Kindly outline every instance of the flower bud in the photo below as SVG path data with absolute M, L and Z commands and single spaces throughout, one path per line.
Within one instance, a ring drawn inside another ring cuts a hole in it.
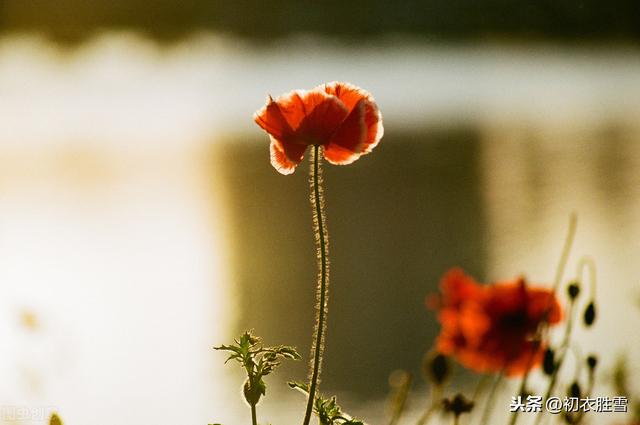
M 446 356 L 437 352 L 426 354 L 423 364 L 423 374 L 430 382 L 436 385 L 441 385 L 445 382 L 449 375 L 450 369 L 449 362 Z
M 260 398 L 266 393 L 266 388 L 263 381 L 261 380 L 254 385 L 253 386 L 248 378 L 243 385 L 243 394 L 248 404 L 254 406 L 259 403 Z
M 594 323 L 596 316 L 595 302 L 591 301 L 585 310 L 583 318 L 586 326 L 589 327 Z
M 572 300 L 576 299 L 580 292 L 580 288 L 579 283 L 578 281 L 574 281 L 569 284 L 569 285 L 567 289 L 568 295 L 571 300 Z
M 570 397 L 579 398 L 581 397 L 581 389 L 579 383 L 575 380 L 571 385 L 569 389 L 569 393 Z
M 551 376 L 555 371 L 556 367 L 555 360 L 555 355 L 554 351 L 550 348 L 547 348 L 545 351 L 543 361 L 543 372 L 547 375 Z
M 594 372 L 592 371 L 596 368 L 598 361 L 597 357 L 594 355 L 590 355 L 587 359 L 587 364 L 589 368 L 590 372 Z

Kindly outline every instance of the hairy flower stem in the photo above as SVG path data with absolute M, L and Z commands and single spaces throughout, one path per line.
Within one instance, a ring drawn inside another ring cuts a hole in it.
M 311 352 L 312 357 L 308 399 L 303 425 L 309 425 L 321 370 L 322 356 L 324 349 L 327 310 L 329 275 L 328 240 L 328 235 L 324 210 L 324 202 L 321 171 L 320 146 L 314 144 L 311 158 L 310 177 L 311 193 L 310 197 L 313 215 L 313 223 L 317 253 L 319 271 L 318 276 L 317 298 L 318 302 L 316 306 L 317 313 Z

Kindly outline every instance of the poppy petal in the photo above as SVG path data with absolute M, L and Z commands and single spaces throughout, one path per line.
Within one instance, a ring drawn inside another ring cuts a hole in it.
M 270 157 L 272 166 L 279 172 L 284 175 L 287 175 L 293 173 L 298 164 L 302 161 L 307 146 L 294 143 L 281 141 L 270 135 Z
M 562 309 L 555 295 L 549 290 L 541 288 L 537 288 L 533 289 L 530 289 L 528 295 L 528 315 L 530 320 L 539 321 L 545 319 L 546 315 L 546 322 L 553 324 L 558 323 L 562 318 Z
M 350 112 L 354 109 L 359 101 L 363 99 L 366 99 L 374 103 L 374 99 L 367 91 L 349 83 L 336 81 L 324 84 L 315 88 L 322 90 L 328 94 L 335 96 L 340 99 Z
M 445 304 L 451 308 L 458 309 L 467 301 L 479 302 L 484 294 L 483 287 L 478 284 L 473 277 L 469 276 L 461 268 L 453 268 L 444 275 L 440 283 L 440 287 L 443 294 Z
M 369 153 L 377 146 L 384 134 L 384 130 L 382 120 L 382 116 L 376 104 L 369 101 L 365 109 L 365 121 L 367 129 L 367 134 L 364 143 L 363 150 L 363 154 Z
M 311 90 L 295 90 L 278 97 L 275 101 L 282 115 L 286 120 L 290 127 L 294 131 L 298 129 L 308 115 L 312 114 L 316 107 L 330 99 L 335 97 L 328 94 L 322 90 L 315 89 Z
M 482 286 L 460 269 L 453 269 L 446 273 L 441 282 L 441 295 L 438 301 L 438 320 L 441 324 L 441 331 L 437 341 L 437 349 L 447 352 L 465 366 L 479 372 L 505 372 L 508 376 L 522 375 L 527 371 L 540 365 L 544 349 L 544 341 L 536 340 L 535 336 L 541 322 L 546 319 L 551 325 L 562 319 L 562 309 L 552 290 L 546 288 L 529 286 L 523 277 Z
M 310 144 L 327 145 L 334 134 L 349 115 L 345 106 L 337 97 L 328 95 L 323 92 L 319 92 L 322 99 L 319 98 L 314 101 L 313 109 L 307 115 L 296 130 L 296 138 L 306 144 Z
M 324 156 L 330 163 L 337 165 L 344 165 L 352 163 L 360 157 L 364 141 L 366 136 L 365 111 L 367 101 L 362 99 L 337 129 L 326 146 L 325 145 Z
M 523 375 L 528 370 L 535 368 L 541 364 L 544 353 L 544 347 L 533 341 L 526 341 L 521 348 L 520 355 L 506 363 L 505 373 L 509 376 L 514 376 Z
M 383 132 L 381 115 L 373 98 L 368 92 L 352 84 L 335 82 L 319 86 L 311 90 L 294 90 L 275 99 L 269 97 L 265 106 L 254 114 L 254 121 L 271 136 L 271 160 L 274 167 L 284 174 L 290 174 L 301 160 L 306 147 L 310 145 L 323 146 L 324 157 L 333 164 L 348 164 L 359 158 L 362 154 L 367 153 L 379 142 Z
M 278 139 L 282 140 L 289 137 L 292 132 L 291 128 L 282 113 L 277 103 L 269 96 L 266 105 L 254 114 L 254 121 L 269 134 Z
M 369 153 L 380 141 L 383 136 L 384 131 L 382 123 L 382 116 L 372 95 L 367 91 L 349 83 L 335 82 L 331 82 L 322 86 L 326 92 L 339 98 L 344 104 L 350 112 L 364 99 L 368 102 L 365 111 L 365 120 L 367 132 L 361 151 L 363 153 Z

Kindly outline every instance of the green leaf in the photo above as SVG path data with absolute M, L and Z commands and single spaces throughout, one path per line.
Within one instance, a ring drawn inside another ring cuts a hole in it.
M 299 391 L 306 395 L 310 392 L 309 391 L 308 384 L 299 382 L 291 381 L 290 381 L 286 384 L 292 389 L 294 389 Z
M 335 396 L 328 399 L 325 398 L 320 395 L 317 395 L 314 401 L 314 412 L 317 416 L 321 425 L 365 425 L 365 423 L 350 416 L 342 411 L 340 406 L 337 404 L 337 400 Z M 286 384 L 292 389 L 298 390 L 305 395 L 309 393 L 307 384 L 293 381 L 291 381 Z
M 247 402 L 252 406 L 258 403 L 261 397 L 266 394 L 266 384 L 262 378 L 272 373 L 281 363 L 281 359 L 292 359 L 297 360 L 302 358 L 293 347 L 286 346 L 262 347 L 260 338 L 256 336 L 250 331 L 245 331 L 239 338 L 234 340 L 234 344 L 228 345 L 221 345 L 213 348 L 216 350 L 229 352 L 230 354 L 225 363 L 231 360 L 237 361 L 247 373 L 247 378 L 243 386 L 243 393 Z
M 296 360 L 300 360 L 301 358 L 300 354 L 295 350 L 295 348 L 287 346 L 281 346 L 277 347 L 272 347 L 271 350 L 276 354 L 281 356 L 285 358 L 288 358 Z

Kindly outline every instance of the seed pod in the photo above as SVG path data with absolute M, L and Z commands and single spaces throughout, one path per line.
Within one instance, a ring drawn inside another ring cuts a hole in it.
M 436 385 L 441 385 L 445 382 L 449 375 L 450 369 L 449 362 L 446 356 L 440 353 L 435 352 L 426 355 L 423 364 L 423 373 L 429 381 Z
M 543 361 L 543 372 L 547 375 L 551 376 L 555 371 L 556 367 L 555 360 L 555 355 L 554 351 L 550 348 L 547 348 L 545 351 Z
M 586 326 L 589 327 L 594 323 L 596 316 L 595 302 L 591 301 L 585 310 L 583 318 Z
M 571 385 L 569 389 L 569 393 L 570 397 L 579 398 L 577 399 L 581 398 L 581 389 L 579 383 L 575 380 Z
M 587 359 L 587 364 L 591 372 L 596 368 L 598 361 L 597 357 L 594 355 L 589 355 Z
M 568 295 L 571 300 L 574 300 L 578 296 L 580 292 L 580 288 L 579 283 L 578 281 L 573 281 L 568 287 L 567 289 Z

